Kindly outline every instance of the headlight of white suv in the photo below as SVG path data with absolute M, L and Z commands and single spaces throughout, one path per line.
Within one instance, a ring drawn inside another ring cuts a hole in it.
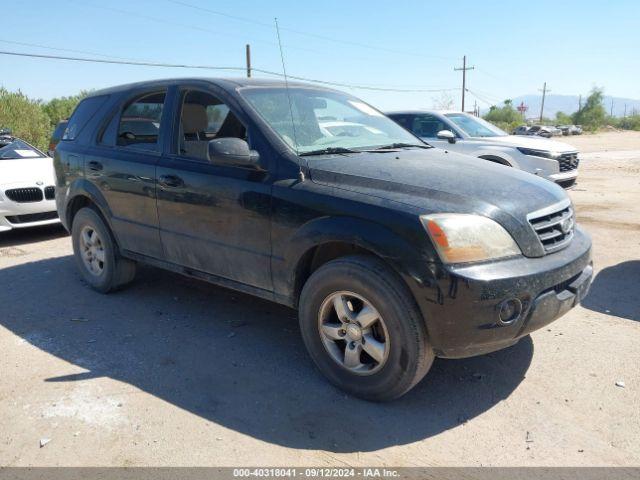
M 491 260 L 521 254 L 521 251 L 509 233 L 498 223 L 486 217 L 469 214 L 435 214 L 421 216 L 420 218 L 432 241 L 443 263 L 459 263 Z
M 562 156 L 562 153 L 553 151 L 541 150 L 527 148 L 521 147 L 517 147 L 517 151 L 518 150 L 525 155 L 531 156 L 535 156 L 552 159 L 557 160 Z

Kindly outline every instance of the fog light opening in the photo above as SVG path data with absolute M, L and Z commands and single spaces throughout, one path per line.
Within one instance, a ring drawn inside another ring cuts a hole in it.
M 510 325 L 514 323 L 519 319 L 522 312 L 522 304 L 520 300 L 516 298 L 512 298 L 503 301 L 499 306 L 499 316 L 498 323 L 501 325 Z

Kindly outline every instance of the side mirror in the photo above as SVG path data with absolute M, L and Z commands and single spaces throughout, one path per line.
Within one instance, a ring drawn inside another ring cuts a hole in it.
M 244 140 L 233 137 L 225 137 L 209 141 L 208 148 L 209 159 L 213 164 L 249 168 L 260 169 L 258 152 L 250 149 L 248 143 Z
M 452 131 L 448 130 L 442 130 L 437 133 L 437 138 L 439 139 L 446 140 L 450 143 L 452 144 L 456 142 L 456 137 L 455 135 Z

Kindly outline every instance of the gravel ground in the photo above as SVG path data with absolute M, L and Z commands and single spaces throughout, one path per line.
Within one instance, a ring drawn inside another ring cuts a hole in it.
M 571 193 L 581 222 L 593 235 L 596 276 L 590 296 L 568 315 L 505 351 L 466 360 L 438 360 L 424 381 L 399 401 L 379 406 L 348 397 L 326 383 L 313 368 L 300 339 L 294 311 L 267 302 L 151 268 L 142 268 L 136 282 L 127 290 L 105 297 L 83 286 L 72 262 L 70 240 L 59 227 L 0 235 L 0 462 L 2 466 L 260 465 L 303 466 L 600 465 L 636 465 L 640 464 L 640 167 L 640 134 L 609 133 L 568 139 L 584 152 L 579 184 Z

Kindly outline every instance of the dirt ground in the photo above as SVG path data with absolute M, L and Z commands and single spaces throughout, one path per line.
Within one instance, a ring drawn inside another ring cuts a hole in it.
M 72 262 L 70 240 L 59 227 L 0 235 L 0 466 L 130 466 L 134 465 L 211 466 L 356 466 L 545 465 L 552 466 L 639 465 L 640 458 L 640 134 L 610 133 L 569 138 L 583 153 L 578 186 L 570 193 L 577 207 L 578 220 L 593 235 L 596 276 L 591 292 L 582 306 L 508 350 L 467 360 L 438 360 L 425 380 L 406 396 L 390 404 L 370 404 L 344 395 L 323 380 L 305 353 L 293 311 L 267 302 L 151 268 L 141 268 L 136 282 L 126 291 L 104 297 L 83 286 Z

